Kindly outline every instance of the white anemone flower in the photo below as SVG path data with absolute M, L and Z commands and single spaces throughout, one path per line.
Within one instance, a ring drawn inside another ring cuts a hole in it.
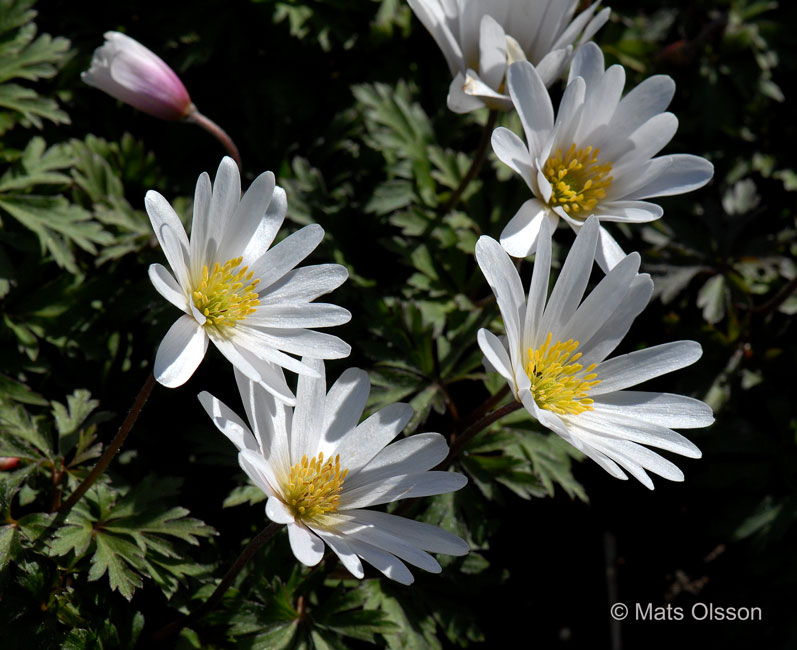
M 210 341 L 238 369 L 279 398 L 292 404 L 295 399 L 278 366 L 300 374 L 315 374 L 315 370 L 290 354 L 327 359 L 347 357 L 351 347 L 337 337 L 307 328 L 340 325 L 350 320 L 350 312 L 338 306 L 311 301 L 341 285 L 349 275 L 342 265 L 326 264 L 293 269 L 321 242 L 325 231 L 316 223 L 306 226 L 270 248 L 287 211 L 286 193 L 276 185 L 271 171 L 259 175 L 242 198 L 239 171 L 231 157 L 222 159 L 213 186 L 207 173 L 200 175 L 196 188 L 190 242 L 178 217 L 166 199 L 154 190 L 147 193 L 145 202 L 148 215 L 174 276 L 161 264 L 151 264 L 148 274 L 157 292 L 185 313 L 170 328 L 158 350 L 154 365 L 155 378 L 165 386 L 176 387 L 187 381 L 201 362 Z
M 599 234 L 598 220 L 591 216 L 580 231 L 547 301 L 551 258 L 549 223 L 543 221 L 527 298 L 517 271 L 506 252 L 497 241 L 483 235 L 476 244 L 476 259 L 496 297 L 507 334 L 504 342 L 484 328 L 477 335 L 487 365 L 505 377 L 515 397 L 535 419 L 591 458 L 613 476 L 626 480 L 624 469 L 650 489 L 654 488 L 646 469 L 672 481 L 683 481 L 683 474 L 677 466 L 641 445 L 647 445 L 693 458 L 702 456 L 695 445 L 671 428 L 694 428 L 708 426 L 713 422 L 712 408 L 698 400 L 681 395 L 625 389 L 696 362 L 703 353 L 699 344 L 692 341 L 671 342 L 606 359 L 624 337 L 637 315 L 646 307 L 654 286 L 648 274 L 637 274 L 641 257 L 635 252 L 622 259 L 582 301 L 592 267 Z
M 501 244 L 510 255 L 523 258 L 534 251 L 542 222 L 547 219 L 553 231 L 560 217 L 577 231 L 589 216 L 595 215 L 602 221 L 637 223 L 653 221 L 663 216 L 661 207 L 644 199 L 689 192 L 705 185 L 713 176 L 713 165 L 701 157 L 685 154 L 675 154 L 653 157 L 671 140 L 679 125 L 674 114 L 665 111 L 674 94 L 675 84 L 669 76 L 657 75 L 647 79 L 622 98 L 626 71 L 617 64 L 604 71 L 603 54 L 593 42 L 580 48 L 573 60 L 568 83 L 555 118 L 551 101 L 538 70 L 528 63 L 511 65 L 508 75 L 509 91 L 520 117 L 526 137 L 525 143 L 509 129 L 499 128 L 493 132 L 492 143 L 495 154 L 523 178 L 535 197 L 525 202 L 500 234 Z M 610 269 L 624 257 L 623 251 L 607 230 L 601 226 L 597 260 L 604 270 Z
M 610 11 L 607 7 L 595 15 L 597 1 L 573 19 L 579 0 L 409 0 L 410 6 L 441 48 L 453 77 L 448 96 L 448 109 L 458 113 L 466 113 L 485 106 L 504 111 L 511 110 L 512 103 L 504 88 L 507 67 L 513 62 L 527 60 L 533 62 L 547 87 L 561 77 L 572 57 L 575 47 L 590 40 L 608 19 Z
M 371 388 L 367 373 L 354 367 L 345 371 L 327 392 L 323 361 L 303 359 L 316 370 L 316 376 L 299 375 L 295 410 L 284 405 L 236 370 L 235 374 L 249 425 L 207 391 L 197 396 L 217 427 L 239 448 L 239 463 L 251 480 L 267 495 L 266 516 L 274 522 L 287 525 L 290 544 L 296 559 L 311 567 L 322 559 L 325 542 L 350 572 L 360 579 L 364 575 L 361 558 L 388 577 L 406 585 L 414 580 L 405 562 L 435 573 L 442 569 L 429 552 L 464 556 L 469 546 L 455 535 L 431 525 L 367 508 L 405 498 L 442 494 L 460 489 L 468 482 L 463 475 L 446 471 L 429 471 L 446 457 L 448 449 L 445 439 L 439 433 L 419 433 L 389 444 L 402 430 L 414 412 L 409 404 L 397 403 L 385 407 L 359 423 Z

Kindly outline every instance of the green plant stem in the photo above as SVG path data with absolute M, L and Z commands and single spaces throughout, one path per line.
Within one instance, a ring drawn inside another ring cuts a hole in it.
M 199 112 L 193 104 L 192 104 L 187 115 L 184 117 L 185 121 L 193 123 L 201 127 L 219 141 L 236 163 L 240 171 L 242 171 L 242 165 L 239 151 L 231 137 L 217 124 Z
M 451 443 L 448 455 L 435 469 L 445 469 L 451 462 L 476 435 L 496 421 L 505 416 L 523 407 L 520 401 L 513 401 L 485 415 L 468 427 L 460 434 L 453 439 Z
M 167 639 L 176 634 L 186 625 L 203 617 L 216 606 L 239 573 L 261 546 L 271 539 L 274 535 L 285 524 L 279 524 L 272 522 L 267 526 L 255 537 L 247 545 L 224 576 L 212 594 L 197 610 L 174 621 L 161 628 L 153 634 L 153 639 L 160 641 Z
M 477 175 L 485 158 L 495 124 L 497 120 L 498 112 L 496 109 L 491 109 L 485 125 L 475 154 L 470 167 L 449 199 L 443 206 L 443 211 L 448 212 L 457 204 L 467 188 Z
M 104 472 L 132 429 L 155 384 L 154 374 L 150 373 L 136 397 L 132 407 L 115 436 L 104 452 L 95 466 L 78 487 L 58 509 L 59 514 L 66 514 L 82 497 L 85 493 Z

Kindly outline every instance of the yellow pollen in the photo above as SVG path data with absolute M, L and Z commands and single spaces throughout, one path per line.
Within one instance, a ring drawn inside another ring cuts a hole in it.
M 572 144 L 565 154 L 560 149 L 546 161 L 543 170 L 544 175 L 553 188 L 549 203 L 551 207 L 562 207 L 569 216 L 585 219 L 594 209 L 599 200 L 605 198 L 613 177 L 609 175 L 612 168 L 611 162 L 600 164 L 598 159 L 599 149 L 594 149 L 590 146 L 576 150 L 576 145 Z
M 321 452 L 309 461 L 305 454 L 300 462 L 295 464 L 291 469 L 287 485 L 284 490 L 284 500 L 296 518 L 318 524 L 325 514 L 336 511 L 343 482 L 348 473 L 348 469 L 341 470 L 339 455 L 324 462 L 324 454 Z
M 576 352 L 579 343 L 570 339 L 563 343 L 558 341 L 551 346 L 552 334 L 549 333 L 544 343 L 536 350 L 528 349 L 529 362 L 526 368 L 526 372 L 532 384 L 531 389 L 535 401 L 539 407 L 561 415 L 576 415 L 592 409 L 593 400 L 586 397 L 589 390 L 600 382 L 596 374 L 591 372 L 597 364 L 592 364 L 585 369 L 577 361 L 582 355 Z
M 243 257 L 229 259 L 223 266 L 216 262 L 211 273 L 205 265 L 202 270 L 202 279 L 192 294 L 194 304 L 207 319 L 206 324 L 215 328 L 234 327 L 236 323 L 254 312 L 259 302 L 255 289 L 260 279 L 252 279 L 253 273 L 247 267 L 239 268 Z

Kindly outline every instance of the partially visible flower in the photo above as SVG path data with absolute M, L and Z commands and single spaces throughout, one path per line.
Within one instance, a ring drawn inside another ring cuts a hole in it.
M 208 392 L 199 393 L 199 400 L 216 425 L 239 449 L 239 463 L 250 478 L 268 497 L 265 512 L 272 521 L 287 525 L 291 549 L 298 560 L 311 567 L 321 561 L 325 542 L 353 575 L 363 578 L 362 558 L 388 577 L 406 585 L 414 580 L 405 562 L 432 572 L 441 572 L 441 566 L 428 552 L 464 556 L 469 547 L 462 539 L 435 526 L 366 508 L 407 498 L 441 494 L 461 489 L 468 480 L 462 475 L 446 471 L 429 471 L 446 457 L 448 449 L 445 439 L 439 433 L 420 433 L 389 444 L 402 430 L 414 412 L 409 404 L 397 403 L 385 407 L 359 423 L 371 388 L 367 373 L 354 367 L 345 371 L 327 392 L 323 361 L 304 359 L 316 372 L 317 376 L 299 376 L 295 410 L 283 405 L 236 370 L 235 374 L 249 425 Z
M 594 3 L 573 19 L 579 0 L 409 0 L 410 6 L 441 48 L 453 76 L 448 95 L 448 107 L 456 113 L 466 113 L 484 106 L 504 111 L 512 109 L 512 103 L 504 88 L 506 68 L 515 61 L 531 61 L 537 68 L 547 87 L 557 80 L 565 70 L 577 45 L 589 41 L 608 19 L 610 11 L 607 7 L 594 16 L 599 1 Z
M 669 76 L 657 75 L 647 79 L 621 99 L 626 74 L 622 66 L 615 65 L 604 71 L 603 54 L 593 42 L 580 48 L 573 60 L 568 83 L 555 118 L 552 104 L 539 71 L 529 63 L 515 63 L 508 72 L 509 91 L 524 128 L 526 143 L 505 127 L 493 131 L 492 144 L 496 155 L 524 179 L 535 197 L 525 202 L 500 234 L 501 244 L 510 255 L 523 258 L 534 251 L 542 222 L 548 220 L 552 232 L 561 217 L 577 232 L 589 216 L 596 215 L 600 220 L 635 223 L 648 222 L 660 218 L 663 212 L 660 206 L 642 199 L 686 193 L 705 185 L 713 176 L 713 166 L 707 160 L 694 155 L 674 154 L 653 158 L 670 140 L 677 130 L 678 120 L 673 114 L 665 111 L 674 93 L 675 84 Z M 622 249 L 608 232 L 601 226 L 597 260 L 603 269 L 610 269 L 624 257 Z
M 212 188 L 208 173 L 201 174 L 197 182 L 190 242 L 174 210 L 159 192 L 148 191 L 145 203 L 153 228 L 175 276 L 160 264 L 150 265 L 149 276 L 158 293 L 184 312 L 166 335 L 157 352 L 154 367 L 155 378 L 165 386 L 176 387 L 188 380 L 203 358 L 210 340 L 237 369 L 281 399 L 293 404 L 294 398 L 278 365 L 300 374 L 316 374 L 312 368 L 289 354 L 322 359 L 346 358 L 351 346 L 334 336 L 307 329 L 339 325 L 349 321 L 351 314 L 339 306 L 311 301 L 341 285 L 349 275 L 343 265 L 329 264 L 293 269 L 320 243 L 325 231 L 317 224 L 307 225 L 269 250 L 287 211 L 285 191 L 275 185 L 274 175 L 268 171 L 257 177 L 242 199 L 238 168 L 231 158 L 222 159 Z
M 711 408 L 699 400 L 675 394 L 624 390 L 640 383 L 694 363 L 703 354 L 699 344 L 692 341 L 672 342 L 606 359 L 624 337 L 637 315 L 643 310 L 652 293 L 653 284 L 648 274 L 638 274 L 640 256 L 635 252 L 623 258 L 581 302 L 592 268 L 599 232 L 598 220 L 591 216 L 580 231 L 547 301 L 551 258 L 551 236 L 547 220 L 542 223 L 529 292 L 526 298 L 517 270 L 499 243 L 483 235 L 476 244 L 476 259 L 496 297 L 507 335 L 503 342 L 485 328 L 478 332 L 478 341 L 488 365 L 506 379 L 515 397 L 535 419 L 598 463 L 614 477 L 626 479 L 625 469 L 650 489 L 654 488 L 646 469 L 673 481 L 683 481 L 683 474 L 677 466 L 637 443 L 656 447 L 696 459 L 702 455 L 694 444 L 670 428 L 702 428 L 714 422 Z
M 192 105 L 190 97 L 179 77 L 161 58 L 135 40 L 119 32 L 109 31 L 104 34 L 106 42 L 94 52 L 89 70 L 81 74 L 82 81 L 105 92 L 117 99 L 153 116 L 166 120 L 180 120 L 190 112 Z

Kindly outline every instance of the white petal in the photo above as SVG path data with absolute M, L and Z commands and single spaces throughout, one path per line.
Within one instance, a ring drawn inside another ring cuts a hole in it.
M 572 316 L 580 303 L 592 270 L 599 229 L 598 219 L 589 218 L 580 230 L 562 268 L 540 322 L 538 338 L 543 339 L 550 332 L 554 337 L 553 341 L 559 340 L 559 333 L 562 327 Z
M 267 501 L 265 509 L 266 514 L 273 522 L 281 524 L 289 524 L 294 522 L 295 518 L 293 514 L 281 500 L 274 496 L 270 496 Z
M 477 341 L 486 359 L 495 371 L 497 372 L 509 382 L 510 387 L 514 388 L 514 374 L 511 361 L 504 346 L 497 337 L 486 329 L 480 329 L 477 334 Z
M 598 365 L 595 371 L 602 382 L 590 390 L 590 395 L 601 395 L 620 390 L 690 365 L 698 360 L 702 354 L 702 348 L 696 341 L 678 341 L 652 347 L 616 357 Z
M 548 92 L 543 81 L 533 66 L 527 62 L 518 62 L 511 65 L 507 74 L 507 83 L 513 103 L 521 119 L 532 159 L 537 157 L 547 136 L 554 123 L 554 113 Z
M 219 249 L 223 240 L 231 225 L 231 220 L 241 198 L 240 174 L 236 163 L 230 157 L 225 156 L 219 165 L 214 182 L 208 217 L 208 239 L 205 244 L 205 254 L 209 256 Z M 218 261 L 223 264 L 227 259 L 218 259 L 212 260 L 207 256 L 204 261 L 207 265 L 210 261 Z
M 523 203 L 518 211 L 507 224 L 500 235 L 500 243 L 506 252 L 514 257 L 527 257 L 535 250 L 542 223 L 550 214 L 548 207 L 537 199 L 530 199 Z
M 533 189 L 532 181 L 533 177 L 532 168 L 532 164 L 528 149 L 525 144 L 515 133 L 504 127 L 498 127 L 493 132 L 491 138 L 491 142 L 493 150 L 496 155 L 501 161 L 512 169 L 524 179 L 531 189 Z
M 350 368 L 345 370 L 327 393 L 323 424 L 321 428 L 323 444 L 320 448 L 326 453 L 332 450 L 344 436 L 353 430 L 358 424 L 366 405 L 370 391 L 370 381 L 367 373 L 358 368 Z
M 568 46 L 563 48 L 555 49 L 546 54 L 536 67 L 538 73 L 546 87 L 550 86 L 561 77 L 572 55 L 572 46 Z
M 226 405 L 206 391 L 202 391 L 198 396 L 198 400 L 217 428 L 235 445 L 238 450 L 249 449 L 256 451 L 262 451 L 258 442 L 248 426 Z
M 172 388 L 182 385 L 189 379 L 203 359 L 208 345 L 208 338 L 204 331 L 192 317 L 183 314 L 171 327 L 161 343 L 157 352 L 154 367 L 154 375 L 158 382 L 165 386 Z
M 287 328 L 254 328 L 250 328 L 257 331 L 257 337 L 262 343 L 291 354 L 322 359 L 334 359 L 347 357 L 351 351 L 351 347 L 339 338 L 332 335 L 312 330 Z
M 660 113 L 650 119 L 632 133 L 627 139 L 617 138 L 615 143 L 607 144 L 601 151 L 601 157 L 615 162 L 612 171 L 613 176 L 620 177 L 628 173 L 634 174 L 641 163 L 656 155 L 673 137 L 678 127 L 678 119 L 671 113 Z
M 454 74 L 462 63 L 463 57 L 460 46 L 448 26 L 441 6 L 434 2 L 428 2 L 424 0 L 408 0 L 410 6 L 415 14 L 430 33 L 442 51 L 448 64 L 451 74 Z
M 498 88 L 504 78 L 507 58 L 506 51 L 506 36 L 503 28 L 491 15 L 485 15 L 481 18 L 479 43 L 480 53 L 479 72 L 483 81 L 492 88 Z
M 663 209 L 659 206 L 655 204 L 641 201 L 611 201 L 600 204 L 600 209 L 596 211 L 601 221 L 607 221 L 633 223 L 646 223 L 659 219 L 663 213 Z
M 317 376 L 316 372 L 299 360 L 274 348 L 272 339 L 265 337 L 259 329 L 238 324 L 235 331 L 234 343 L 240 353 L 244 355 L 249 363 L 262 375 L 259 369 L 261 365 L 252 358 L 276 365 L 298 374 L 305 374 L 311 376 Z M 288 395 L 283 390 L 281 394 Z
M 188 300 L 183 290 L 174 278 L 165 267 L 160 264 L 155 263 L 150 265 L 148 272 L 151 282 L 156 290 L 166 299 L 172 304 L 180 309 L 184 312 L 188 312 L 187 305 Z
M 261 293 L 261 301 L 268 301 L 268 303 L 298 303 L 309 302 L 322 295 L 330 292 L 342 284 L 348 277 L 348 271 L 344 266 L 337 264 L 324 264 L 297 268 L 284 275 L 279 281 L 272 284 L 266 290 Z
M 319 563 L 323 556 L 324 552 L 324 543 L 318 536 L 302 524 L 294 523 L 287 524 L 290 544 L 295 556 L 299 561 L 308 566 L 314 566 Z
M 347 492 L 345 483 L 339 502 L 339 509 L 344 510 L 366 507 L 394 501 L 405 498 L 427 496 L 459 490 L 467 483 L 467 479 L 464 475 L 443 471 L 429 471 L 421 473 L 396 476 L 377 483 L 370 483 Z
M 248 449 L 244 449 L 239 452 L 238 457 L 239 465 L 253 482 L 265 493 L 270 497 L 275 496 L 278 492 L 278 484 L 272 467 L 268 461 L 258 452 Z
M 181 286 L 185 288 L 190 287 L 189 275 L 187 265 L 189 257 L 189 242 L 181 222 L 171 206 L 162 195 L 150 189 L 145 196 L 145 206 L 155 233 L 172 270 Z
M 325 530 L 313 528 L 313 530 L 333 551 L 338 557 L 346 569 L 356 577 L 360 579 L 364 578 L 364 572 L 359 558 L 344 537 Z
M 205 246 L 208 239 L 211 226 L 209 213 L 212 194 L 212 185 L 208 174 L 204 171 L 198 178 L 195 190 L 190 244 L 191 274 L 193 278 L 201 277 L 202 268 L 205 263 Z
M 550 275 L 551 255 L 551 244 L 552 228 L 549 220 L 544 220 L 541 226 L 534 262 L 532 277 L 530 285 L 521 342 L 524 351 L 531 347 L 536 347 L 538 332 L 538 326 L 541 321 L 546 305 Z
M 589 42 L 578 48 L 572 60 L 568 81 L 569 84 L 575 77 L 581 77 L 585 82 L 588 89 L 597 85 L 604 72 L 604 62 L 603 55 L 599 47 L 595 43 Z
M 240 256 L 255 235 L 264 219 L 265 214 L 275 188 L 275 181 L 273 172 L 268 171 L 259 175 L 253 182 L 247 191 L 237 204 L 227 226 L 226 231 L 221 234 L 221 242 L 219 246 L 218 258 L 223 261 Z
M 626 255 L 617 242 L 605 228 L 601 226 L 599 234 L 599 240 L 595 255 L 595 260 L 603 271 L 607 273 L 623 259 Z
M 263 256 L 273 242 L 279 229 L 283 222 L 287 211 L 287 197 L 284 189 L 277 186 L 274 190 L 264 216 L 241 254 L 244 265 L 251 267 Z
M 512 104 L 509 97 L 498 92 L 482 81 L 478 74 L 474 71 L 469 69 L 466 74 L 465 78 L 465 82 L 462 89 L 465 94 L 476 97 L 483 101 L 485 105 L 501 110 L 511 110 Z
M 467 554 L 470 550 L 468 544 L 459 537 L 439 527 L 410 519 L 372 510 L 356 510 L 346 512 L 353 516 L 355 520 L 384 530 L 399 538 L 421 549 L 431 552 L 459 556 Z
M 393 476 L 423 472 L 432 468 L 439 464 L 448 455 L 448 446 L 444 437 L 436 433 L 422 433 L 409 436 L 388 445 L 373 457 L 371 461 L 355 474 L 347 476 L 345 484 L 345 490 L 351 490 L 363 485 L 375 483 L 388 479 Z
M 291 463 L 299 463 L 305 453 L 310 459 L 317 453 L 318 443 L 321 433 L 325 410 L 326 385 L 325 372 L 323 361 L 304 357 L 303 362 L 309 366 L 317 373 L 319 377 L 299 376 L 296 395 L 296 405 L 294 410 L 291 433 Z
M 481 98 L 467 94 L 464 89 L 466 83 L 466 79 L 463 73 L 459 72 L 451 82 L 447 98 L 447 106 L 453 112 L 461 114 L 467 113 L 481 108 L 485 105 Z
M 348 434 L 340 438 L 329 455 L 340 454 L 341 466 L 348 469 L 350 475 L 354 475 L 403 430 L 413 413 L 412 407 L 407 404 L 395 403 L 382 408 L 364 421 Z
M 256 312 L 246 318 L 246 323 L 262 327 L 287 328 L 303 328 L 326 327 L 339 325 L 349 322 L 351 315 L 349 311 L 336 305 L 324 303 L 280 303 L 272 304 L 270 299 L 267 304 L 258 305 Z
M 631 133 L 655 115 L 665 112 L 675 92 L 675 82 L 667 75 L 655 75 L 646 79 L 627 94 L 619 103 L 613 117 L 607 137 L 617 137 L 620 133 L 625 134 Z
M 349 537 L 353 538 L 392 554 L 404 561 L 430 572 L 435 573 L 441 572 L 441 568 L 438 562 L 430 555 L 424 551 L 419 549 L 400 538 L 381 528 L 374 526 L 365 526 Z
M 414 579 L 411 573 L 405 565 L 399 559 L 392 555 L 363 542 L 355 539 L 349 539 L 349 544 L 352 550 L 364 560 L 376 568 L 387 577 L 400 583 L 406 585 L 412 584 Z
M 663 172 L 646 184 L 628 195 L 627 199 L 649 198 L 661 196 L 667 196 L 685 193 L 700 188 L 712 178 L 714 171 L 713 164 L 701 157 L 685 154 L 676 154 L 668 157 L 671 162 Z M 653 159 L 653 163 L 659 159 Z
M 595 398 L 595 409 L 605 413 L 614 413 L 665 427 L 676 428 L 697 428 L 709 426 L 714 422 L 713 412 L 709 405 L 699 400 L 685 396 L 666 393 L 635 391 L 626 390 L 603 395 Z
M 263 294 L 272 284 L 276 282 L 292 269 L 316 248 L 323 238 L 324 234 L 323 228 L 316 224 L 310 224 L 287 237 L 278 244 L 266 252 L 258 261 L 254 262 L 250 270 L 253 272 L 254 276 L 262 279 L 262 286 L 258 286 L 258 293 Z

